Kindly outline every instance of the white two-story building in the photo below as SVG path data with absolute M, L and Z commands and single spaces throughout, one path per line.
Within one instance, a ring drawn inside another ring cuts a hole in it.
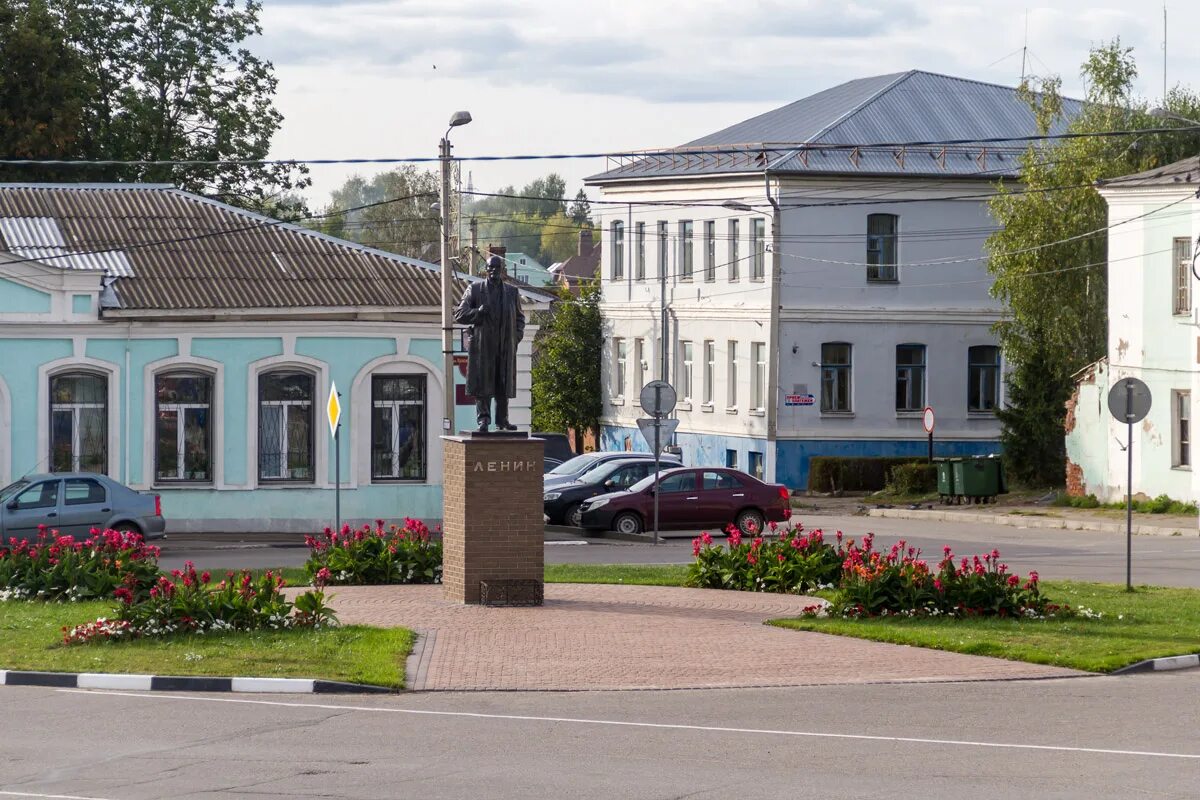
M 1000 428 L 993 411 L 1003 402 L 1003 360 L 992 328 L 1003 309 L 992 296 L 983 245 L 995 225 L 986 206 L 999 178 L 1015 178 L 1025 142 L 993 140 L 1037 134 L 1034 116 L 1012 88 L 917 71 L 853 80 L 673 149 L 610 160 L 609 169 L 587 181 L 602 191 L 596 208 L 605 240 L 601 272 L 607 354 L 603 370 L 605 408 L 601 433 L 604 449 L 647 449 L 636 425 L 640 387 L 663 376 L 678 389 L 679 445 L 688 464 L 726 464 L 796 488 L 807 486 L 809 457 L 923 455 L 928 446 L 921 415 L 927 405 L 935 410 L 938 455 L 996 453 Z

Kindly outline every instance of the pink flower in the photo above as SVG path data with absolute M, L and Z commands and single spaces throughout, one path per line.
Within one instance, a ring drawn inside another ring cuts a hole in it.
M 331 571 L 326 567 L 322 567 L 316 574 L 314 580 L 315 585 L 319 588 L 322 588 L 328 584 L 331 578 Z
M 713 537 L 707 532 L 703 532 L 700 538 L 705 545 L 713 545 Z

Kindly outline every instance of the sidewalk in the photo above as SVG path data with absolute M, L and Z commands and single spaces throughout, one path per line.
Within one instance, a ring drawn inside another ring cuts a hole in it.
M 935 504 L 931 508 L 866 508 L 866 515 L 876 517 L 998 525 L 1022 528 L 1035 528 L 1088 531 L 1108 533 L 1126 533 L 1125 514 L 1048 506 L 1027 506 L 1021 507 L 957 506 L 941 507 Z M 1200 536 L 1200 522 L 1196 517 L 1142 514 L 1134 513 L 1132 530 L 1135 535 L 1165 536 Z

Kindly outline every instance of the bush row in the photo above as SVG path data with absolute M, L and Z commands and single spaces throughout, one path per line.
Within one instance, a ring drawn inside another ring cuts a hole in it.
M 111 598 L 118 587 L 122 587 L 138 599 L 145 599 L 160 574 L 158 564 L 159 548 L 146 544 L 140 534 L 93 530 L 87 539 L 78 542 L 72 536 L 62 536 L 40 525 L 37 537 L 34 541 L 19 541 L 11 537 L 7 544 L 0 544 L 0 600 L 17 599 L 56 601 L 79 601 Z
M 895 467 L 917 463 L 921 463 L 923 459 L 914 458 L 880 457 L 839 457 L 815 456 L 809 459 L 809 473 L 808 490 L 818 492 L 859 491 L 877 491 L 885 488 Z
M 385 526 L 384 520 L 377 520 L 374 528 L 368 525 L 353 530 L 346 524 L 337 532 L 327 527 L 321 535 L 305 537 L 311 554 L 305 565 L 307 575 L 319 587 L 332 584 L 367 585 L 380 584 L 440 583 L 442 575 L 442 542 L 433 538 L 428 527 L 419 520 L 405 518 L 402 526 Z

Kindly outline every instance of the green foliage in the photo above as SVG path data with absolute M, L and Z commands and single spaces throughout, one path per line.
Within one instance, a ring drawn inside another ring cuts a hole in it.
M 530 182 L 520 189 L 510 185 L 500 189 L 496 194 L 512 196 L 481 197 L 464 205 L 463 216 L 475 219 L 478 226 L 478 239 L 481 249 L 489 244 L 504 245 L 509 252 L 521 252 L 548 266 L 577 253 L 579 230 L 591 226 L 590 209 L 585 191 L 580 188 L 569 208 L 565 199 L 566 185 L 564 179 L 555 172 Z
M 727 548 L 715 544 L 712 536 L 706 533 L 693 541 L 694 562 L 689 567 L 686 585 L 701 588 L 784 593 L 802 593 L 831 587 L 837 582 L 842 568 L 841 533 L 836 547 L 824 541 L 823 533 L 819 529 L 809 533 L 781 530 L 778 536 L 758 537 L 743 542 L 741 533 L 735 526 L 729 526 Z M 774 533 L 773 529 L 763 533 Z
M 885 488 L 892 470 L 899 465 L 916 463 L 920 463 L 921 459 L 913 458 L 881 457 L 843 457 L 815 456 L 809 460 L 809 476 L 808 487 L 810 491 L 877 491 Z
M 311 554 L 305 565 L 306 575 L 319 587 L 333 584 L 366 585 L 441 583 L 443 550 L 441 541 L 433 539 L 427 526 L 418 520 L 406 518 L 403 527 L 395 526 L 385 527 L 383 520 L 378 520 L 374 528 L 365 525 L 355 531 L 346 526 L 339 532 L 327 529 L 321 536 L 305 538 Z
M 1189 516 L 1197 515 L 1200 511 L 1196 503 L 1190 503 L 1174 500 L 1164 493 L 1150 500 L 1134 500 L 1131 505 L 1134 511 L 1140 513 Z M 1103 504 L 1092 494 L 1084 496 L 1069 496 L 1061 493 L 1053 501 L 1054 506 L 1087 509 L 1102 508 L 1112 510 L 1125 510 L 1126 504 L 1125 500 Z
M 1027 486 L 1045 487 L 1062 485 L 1065 478 L 1065 441 L 1064 437 L 1065 405 L 1071 393 L 1070 379 L 1051 360 L 1048 348 L 1043 341 L 1034 341 L 1007 379 L 1008 387 L 1006 407 L 996 412 L 1003 426 L 1001 437 L 1006 469 L 1010 478 Z
M 430 205 L 439 199 L 439 178 L 433 171 L 419 169 L 414 165 L 405 165 L 376 175 L 368 180 L 356 174 L 331 193 L 331 201 L 323 213 L 336 214 L 321 225 L 322 232 L 380 249 L 423 260 L 436 262 L 440 260 L 440 224 L 437 215 L 430 211 Z M 370 208 L 359 208 L 374 203 L 383 203 Z
M 532 368 L 533 429 L 555 433 L 576 430 L 577 452 L 581 451 L 579 439 L 582 432 L 597 425 L 602 412 L 601 377 L 600 369 L 603 356 L 603 340 L 599 306 L 600 292 L 598 282 L 588 282 L 582 285 L 580 297 L 573 296 L 567 288 L 562 288 L 546 322 L 540 330 L 534 347 L 535 357 Z
M 889 480 L 886 488 L 889 492 L 899 495 L 917 495 L 930 493 L 936 490 L 937 482 L 937 465 L 925 462 L 913 462 L 892 467 Z
M 82 601 L 111 597 L 120 586 L 137 598 L 145 598 L 159 575 L 157 547 L 145 544 L 140 534 L 105 531 L 79 542 L 70 536 L 59 536 L 56 531 L 42 530 L 34 542 L 16 542 L 6 546 L 0 545 L 0 599 L 23 599 L 49 601 Z

